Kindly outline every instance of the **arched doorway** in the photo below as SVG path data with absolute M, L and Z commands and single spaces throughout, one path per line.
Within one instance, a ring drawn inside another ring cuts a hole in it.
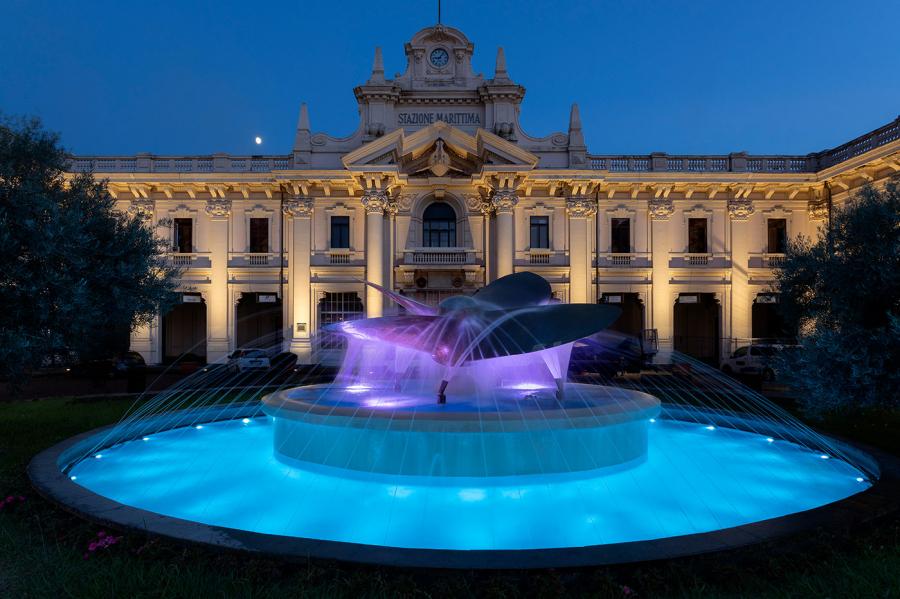
M 166 314 L 162 318 L 162 332 L 163 362 L 172 362 L 187 354 L 191 354 L 197 357 L 202 362 L 206 362 L 206 316 L 206 305 L 201 295 L 196 293 L 183 293 L 181 303 L 177 304 Z
M 687 355 L 717 367 L 719 362 L 720 340 L 720 320 L 721 306 L 713 293 L 681 293 L 677 299 L 674 308 L 674 349 Z
M 446 202 L 436 201 L 425 207 L 422 219 L 422 239 L 424 247 L 457 247 L 457 215 L 452 206 Z
M 644 328 L 644 307 L 638 293 L 603 293 L 600 302 L 618 306 L 623 310 L 618 319 L 607 330 L 616 331 L 634 337 L 641 338 L 642 332 Z
M 236 348 L 243 348 L 252 347 L 267 348 L 278 345 L 282 339 L 282 306 L 281 299 L 274 293 L 252 293 L 243 293 L 237 304 L 236 311 Z

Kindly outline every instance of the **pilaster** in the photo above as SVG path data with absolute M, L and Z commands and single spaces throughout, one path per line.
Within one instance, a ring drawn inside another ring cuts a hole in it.
M 289 313 L 290 321 L 288 327 L 291 332 L 288 350 L 298 356 L 298 363 L 305 364 L 312 363 L 311 325 L 312 321 L 311 306 L 310 266 L 311 246 L 311 219 L 313 211 L 313 201 L 308 198 L 297 197 L 286 200 L 284 204 L 284 214 L 292 221 L 291 232 L 292 238 L 289 257 L 290 272 L 289 276 L 291 305 Z
M 589 219 L 596 215 L 597 208 L 594 200 L 589 197 L 579 197 L 575 196 L 568 199 L 566 203 L 566 209 L 569 219 L 569 246 L 570 286 L 569 303 L 591 303 L 591 264 L 588 235 L 590 230 Z
M 210 282 L 207 307 L 208 322 L 207 327 L 207 358 L 210 363 L 220 359 L 229 354 L 231 337 L 229 329 L 229 314 L 230 306 L 228 298 L 228 252 L 230 245 L 230 231 L 231 201 L 224 198 L 210 198 L 206 204 L 206 211 L 209 221 L 209 248 L 211 263 Z

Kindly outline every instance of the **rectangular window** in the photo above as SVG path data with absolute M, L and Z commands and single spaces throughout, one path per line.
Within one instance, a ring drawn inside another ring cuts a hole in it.
M 530 216 L 530 247 L 546 249 L 550 248 L 549 241 L 549 216 Z
M 331 222 L 330 247 L 333 249 L 350 248 L 350 231 L 349 216 L 331 216 Z
M 249 244 L 251 253 L 269 253 L 269 218 L 250 218 Z
M 781 254 L 786 252 L 787 242 L 786 219 L 781 218 L 779 219 L 767 219 L 767 249 L 768 253 Z
M 192 237 L 193 219 L 189 218 L 174 218 L 174 229 L 173 250 L 177 253 L 193 253 L 193 241 Z
M 700 254 L 708 253 L 708 247 L 707 226 L 708 220 L 705 218 L 690 218 L 688 224 L 688 252 Z
M 631 253 L 630 225 L 630 218 L 611 218 L 611 243 L 610 245 L 612 253 Z

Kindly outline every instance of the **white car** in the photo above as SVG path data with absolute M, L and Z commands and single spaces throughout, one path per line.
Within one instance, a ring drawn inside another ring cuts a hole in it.
M 268 370 L 270 367 L 270 361 L 267 354 L 263 350 L 257 349 L 239 349 L 228 356 L 228 360 L 227 367 L 230 372 L 244 372 L 250 370 Z
M 786 346 L 766 344 L 738 347 L 731 356 L 723 360 L 721 364 L 721 370 L 727 374 L 762 376 L 763 380 L 770 381 L 775 378 L 775 370 L 774 357 Z

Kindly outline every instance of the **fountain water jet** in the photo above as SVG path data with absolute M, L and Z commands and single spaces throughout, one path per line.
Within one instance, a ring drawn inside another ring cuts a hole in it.
M 614 307 L 551 304 L 548 284 L 535 275 L 517 274 L 490 285 L 470 298 L 452 298 L 435 309 L 389 292 L 408 314 L 336 324 L 329 333 L 347 337 L 346 357 L 333 383 L 282 384 L 259 400 L 263 390 L 254 388 L 247 403 L 228 398 L 234 379 L 215 367 L 138 408 L 115 427 L 72 439 L 35 457 L 29 471 L 42 492 L 92 517 L 182 538 L 255 551 L 412 565 L 475 567 L 520 567 L 577 565 L 657 558 L 720 549 L 767 536 L 766 521 L 800 512 L 841 516 L 855 495 L 870 488 L 879 475 L 878 465 L 865 454 L 814 432 L 752 392 L 695 363 L 637 384 L 586 376 L 565 381 L 574 342 L 609 325 L 616 316 Z M 261 373 L 255 383 L 272 388 L 271 375 Z M 678 378 L 678 372 L 695 373 L 691 384 Z

